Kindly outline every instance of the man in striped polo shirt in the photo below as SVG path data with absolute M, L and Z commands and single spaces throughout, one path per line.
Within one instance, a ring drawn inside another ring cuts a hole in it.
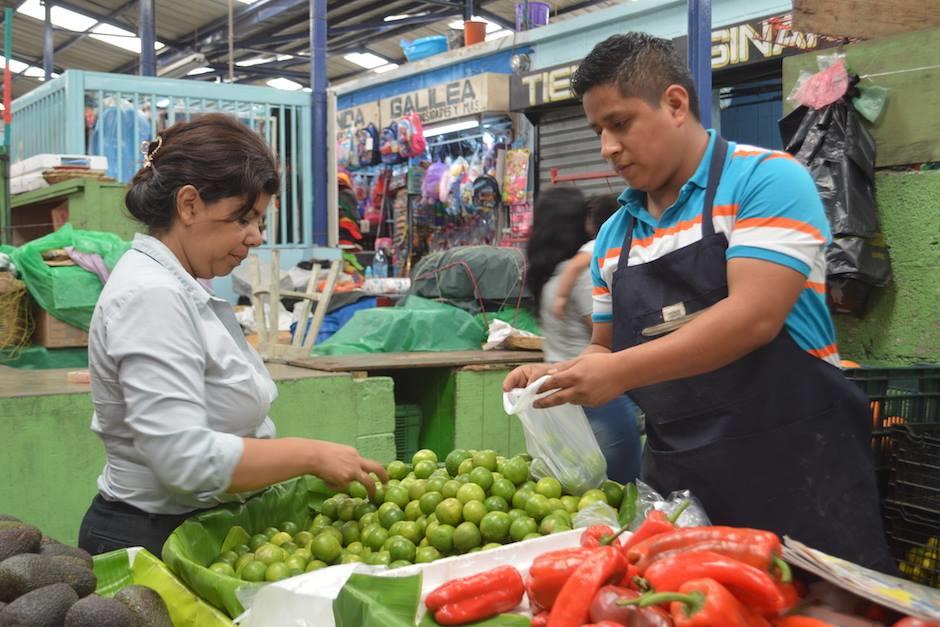
M 559 389 L 541 402 L 545 407 L 567 402 L 595 406 L 627 391 L 646 413 L 647 442 L 641 476 L 662 493 L 691 488 L 715 523 L 770 529 L 865 566 L 894 571 L 884 537 L 870 453 L 870 411 L 865 396 L 841 374 L 833 324 L 825 300 L 825 250 L 830 234 L 823 207 L 809 173 L 786 154 L 728 142 L 699 122 L 696 90 L 687 68 L 668 41 L 638 32 L 614 36 L 594 47 L 571 80 L 606 158 L 630 187 L 620 196 L 621 208 L 603 227 L 596 241 L 593 263 L 594 304 L 592 345 L 578 358 L 564 364 L 523 366 L 506 377 L 505 389 L 524 386 L 548 372 L 553 375 L 542 389 Z

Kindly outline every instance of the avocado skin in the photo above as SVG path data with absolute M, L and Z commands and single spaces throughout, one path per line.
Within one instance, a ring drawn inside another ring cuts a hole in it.
M 77 563 L 76 558 L 48 556 L 27 553 L 13 556 L 0 563 L 0 601 L 9 602 L 29 592 L 56 583 L 65 583 L 70 585 L 81 598 L 95 592 L 97 580 L 92 571 Z
M 0 562 L 18 554 L 27 553 L 32 553 L 38 550 L 41 537 L 41 533 L 36 527 L 11 521 L 3 521 L 10 522 L 13 526 L 0 525 Z
M 27 593 L 5 606 L 0 612 L 0 625 L 4 625 L 24 627 L 60 627 L 64 623 L 67 612 L 78 600 L 78 596 L 70 585 L 63 583 L 57 583 L 39 588 Z
M 126 605 L 137 618 L 139 627 L 174 627 L 165 603 L 158 593 L 149 587 L 138 585 L 130 585 L 119 591 L 114 598 Z
M 133 613 L 122 603 L 114 599 L 101 597 L 93 594 L 81 599 L 72 606 L 65 617 L 64 627 L 138 627 L 138 623 Z
M 40 546 L 38 552 L 41 555 L 56 556 L 66 556 L 80 559 L 88 569 L 93 569 L 93 559 L 89 553 L 77 547 L 59 544 L 45 544 Z

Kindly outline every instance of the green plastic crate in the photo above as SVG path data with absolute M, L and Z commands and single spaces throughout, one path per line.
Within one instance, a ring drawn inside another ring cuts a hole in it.
M 397 459 L 410 463 L 413 456 L 419 448 L 419 439 L 422 422 L 422 415 L 420 407 L 414 404 L 398 404 L 395 410 L 395 438 Z

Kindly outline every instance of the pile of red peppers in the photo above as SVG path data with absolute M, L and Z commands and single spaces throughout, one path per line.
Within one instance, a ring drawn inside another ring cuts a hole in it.
M 475 576 L 451 582 L 434 591 L 425 602 L 439 624 L 450 625 L 478 621 L 515 608 L 526 594 L 533 612 L 532 627 L 834 627 L 815 618 L 793 615 L 801 596 L 782 557 L 780 539 L 775 533 L 754 529 L 714 526 L 677 528 L 674 522 L 681 510 L 669 517 L 654 509 L 626 543 L 619 542 L 619 533 L 606 526 L 592 526 L 582 533 L 580 547 L 549 552 L 535 558 L 525 580 L 515 568 L 504 566 Z

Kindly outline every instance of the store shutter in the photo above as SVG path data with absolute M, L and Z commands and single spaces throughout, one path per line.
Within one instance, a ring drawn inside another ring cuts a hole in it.
M 539 122 L 538 171 L 540 191 L 548 189 L 552 186 L 551 179 L 551 167 L 558 167 L 558 175 L 569 175 L 612 171 L 611 166 L 601 157 L 599 140 L 587 123 L 581 105 L 547 111 L 540 116 Z M 625 187 L 624 182 L 615 175 L 608 179 L 594 179 L 562 184 L 576 186 L 588 195 L 599 193 L 620 193 Z

